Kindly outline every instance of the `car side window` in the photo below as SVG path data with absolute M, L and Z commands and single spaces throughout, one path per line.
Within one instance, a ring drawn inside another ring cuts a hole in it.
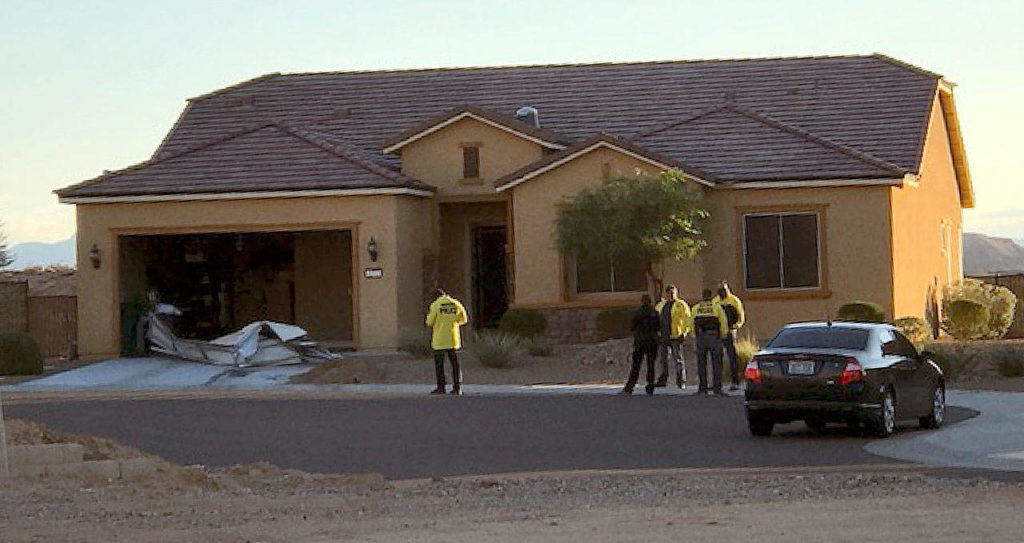
M 880 335 L 882 343 L 883 354 L 903 357 L 912 359 L 918 356 L 917 350 L 909 340 L 901 332 L 890 330 L 885 330 Z

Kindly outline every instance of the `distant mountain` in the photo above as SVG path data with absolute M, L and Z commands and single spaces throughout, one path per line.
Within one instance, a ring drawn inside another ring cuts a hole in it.
M 992 237 L 977 233 L 963 233 L 963 244 L 964 270 L 965 275 L 999 272 L 1024 272 L 1024 247 L 1021 243 L 1009 238 Z
M 37 266 L 63 265 L 75 266 L 76 255 L 75 236 L 53 243 L 29 242 L 13 245 L 8 248 L 9 253 L 15 258 L 9 269 L 22 269 Z

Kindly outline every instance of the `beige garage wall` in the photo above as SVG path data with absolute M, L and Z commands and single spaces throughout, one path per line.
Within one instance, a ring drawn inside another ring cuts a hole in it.
M 77 209 L 78 243 L 79 349 L 83 355 L 116 355 L 120 350 L 120 312 L 118 296 L 118 263 L 117 235 L 222 232 L 286 231 L 351 229 L 354 255 L 355 344 L 362 349 L 393 348 L 397 343 L 399 294 L 398 283 L 399 277 L 416 275 L 413 259 L 400 259 L 397 222 L 398 216 L 416 217 L 423 205 L 399 203 L 420 198 L 401 196 L 345 197 L 291 198 L 206 201 L 100 204 L 78 204 Z M 365 247 L 370 236 L 376 237 L 381 249 L 379 262 L 370 263 Z M 88 254 L 94 243 L 101 252 L 102 266 L 96 270 L 89 261 Z M 365 279 L 363 270 L 369 267 L 382 267 L 385 275 L 380 279 Z M 400 266 L 413 266 L 405 271 Z

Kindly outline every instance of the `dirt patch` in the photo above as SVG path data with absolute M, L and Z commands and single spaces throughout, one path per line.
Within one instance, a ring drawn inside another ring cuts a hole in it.
M 146 453 L 133 448 L 121 445 L 111 440 L 92 436 L 82 436 L 54 430 L 34 422 L 18 419 L 5 420 L 7 440 L 10 445 L 26 445 L 64 443 L 74 443 L 81 444 L 84 448 L 84 460 L 126 459 L 148 457 Z
M 949 387 L 954 388 L 972 390 L 989 390 L 1013 392 L 1024 392 L 1024 377 L 1004 377 L 999 373 L 998 366 L 1000 358 L 1008 356 L 1024 360 L 1024 339 L 956 341 L 951 340 L 939 341 L 927 344 L 924 349 L 954 354 L 963 360 L 967 368 L 956 380 L 950 380 Z
M 460 352 L 459 356 L 465 384 L 518 384 L 522 385 L 548 383 L 621 383 L 625 381 L 631 365 L 632 339 L 619 339 L 593 344 L 555 346 L 555 355 L 548 357 L 526 356 L 518 360 L 509 368 L 493 368 L 485 366 L 474 356 L 471 347 Z M 403 353 L 389 355 L 352 357 L 324 364 L 292 379 L 292 383 L 319 384 L 342 384 L 365 383 L 389 384 L 422 383 L 428 384 L 435 382 L 433 358 L 419 358 Z M 688 365 L 692 366 L 693 355 L 688 354 Z M 690 370 L 692 378 L 696 376 L 694 367 Z

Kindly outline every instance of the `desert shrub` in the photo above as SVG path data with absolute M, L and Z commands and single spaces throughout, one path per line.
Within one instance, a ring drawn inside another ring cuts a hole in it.
M 499 331 L 518 335 L 525 338 L 532 338 L 543 335 L 546 329 L 547 324 L 544 315 L 540 311 L 524 309 L 510 309 L 503 314 L 500 320 L 499 327 Z
M 997 339 L 1003 336 L 1009 328 L 1013 321 L 1017 300 L 1013 292 L 1004 287 L 989 284 L 973 279 L 965 279 L 944 287 L 942 298 L 942 314 L 948 316 L 952 305 L 960 300 L 968 300 L 976 302 L 985 307 L 988 313 L 983 331 L 971 339 Z M 946 328 L 947 319 L 943 318 L 942 328 L 956 337 L 954 333 Z
M 852 301 L 841 306 L 837 313 L 837 320 L 859 322 L 870 322 L 879 323 L 885 321 L 885 314 L 883 309 L 879 305 L 869 301 Z
M 497 331 L 484 330 L 474 335 L 474 339 L 470 347 L 472 351 L 484 366 L 495 368 L 509 368 L 513 366 L 516 360 L 520 358 L 525 354 L 528 342 L 518 335 Z
M 433 351 L 431 344 L 431 334 L 430 330 L 423 328 L 403 328 L 399 334 L 399 350 L 409 353 L 414 356 L 419 357 L 424 357 L 432 355 Z
M 632 336 L 631 327 L 634 310 L 626 308 L 621 308 L 617 309 L 609 309 L 601 311 L 597 316 L 596 328 L 599 339 L 603 340 L 624 338 Z
M 920 350 L 925 341 L 927 341 L 930 335 L 926 322 L 922 318 L 913 316 L 907 316 L 894 320 L 893 325 L 900 329 L 907 338 Z
M 736 340 L 735 345 L 740 367 L 743 368 L 760 348 L 759 344 L 755 339 L 748 337 Z
M 984 337 L 989 329 L 990 314 L 989 310 L 983 303 L 969 299 L 957 299 L 948 302 L 943 300 L 944 312 L 942 323 L 942 328 L 956 339 L 961 340 L 979 339 Z
M 1024 377 L 1024 353 L 1018 350 L 1003 349 L 992 354 L 993 359 L 996 363 L 996 369 L 1001 376 L 1010 378 L 1015 377 Z
M 545 357 L 554 355 L 554 349 L 547 338 L 541 335 L 531 338 L 527 342 L 527 351 L 530 356 L 541 356 Z
M 964 377 L 973 373 L 980 362 L 978 351 L 969 353 L 961 346 L 937 344 L 933 344 L 926 347 L 932 354 L 932 359 L 942 370 L 948 382 L 957 381 Z
M 31 375 L 41 374 L 43 370 L 43 361 L 39 346 L 35 340 L 26 334 L 20 333 L 1 333 L 0 338 L 0 374 Z

